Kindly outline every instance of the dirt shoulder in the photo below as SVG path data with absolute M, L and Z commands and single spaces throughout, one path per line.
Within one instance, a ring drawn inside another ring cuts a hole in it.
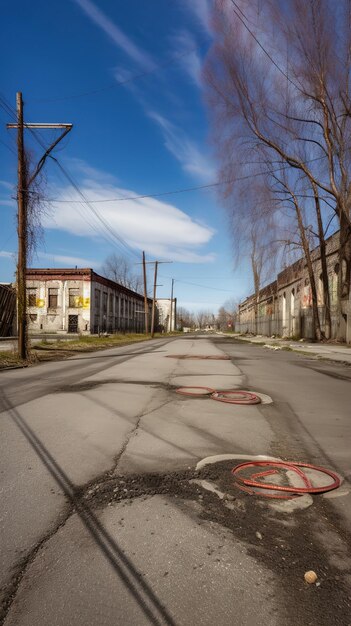
M 53 361 L 66 359 L 78 353 L 93 352 L 109 348 L 123 346 L 150 340 L 150 335 L 131 334 L 118 334 L 106 336 L 82 336 L 76 339 L 70 340 L 57 339 L 48 341 L 44 339 L 39 343 L 31 347 L 28 360 L 22 361 L 14 351 L 6 351 L 0 352 L 0 370 L 32 366 L 45 361 Z M 170 336 L 176 336 L 180 333 L 171 333 L 167 335 L 156 333 L 154 338 L 163 338 Z

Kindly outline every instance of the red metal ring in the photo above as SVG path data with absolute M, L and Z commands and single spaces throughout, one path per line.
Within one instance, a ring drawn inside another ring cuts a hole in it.
M 238 404 L 247 405 L 258 404 L 262 401 L 257 395 L 246 391 L 238 390 L 227 390 L 225 391 L 215 391 L 211 396 L 212 399 L 218 401 L 233 404 Z M 236 398 L 229 396 L 237 396 Z
M 239 464 L 232 469 L 232 473 L 235 477 L 239 488 L 245 491 L 271 498 L 283 498 L 288 496 L 260 493 L 253 491 L 253 489 L 259 489 L 289 493 L 292 496 L 307 494 L 315 494 L 327 492 L 335 489 L 340 486 L 340 479 L 337 474 L 325 468 L 311 464 L 298 462 L 270 461 L 252 461 Z M 294 471 L 301 477 L 306 486 L 304 487 L 280 486 L 282 485 L 264 483 L 246 478 L 238 476 L 239 472 L 248 467 L 268 467 L 266 466 L 281 468 Z M 330 476 L 334 481 L 328 485 L 318 487 L 314 487 L 303 471 L 298 468 L 308 468 Z

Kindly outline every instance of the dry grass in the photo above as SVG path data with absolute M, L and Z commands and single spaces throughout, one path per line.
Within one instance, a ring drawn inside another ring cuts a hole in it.
M 5 369 L 17 366 L 26 366 L 45 361 L 61 360 L 69 357 L 77 353 L 90 352 L 142 342 L 149 340 L 151 336 L 133 333 L 127 333 L 125 334 L 115 334 L 107 336 L 81 336 L 76 339 L 70 340 L 58 339 L 53 341 L 43 340 L 31 348 L 28 361 L 24 363 L 19 359 L 16 352 L 10 351 L 0 352 L 0 369 Z M 163 338 L 174 335 L 177 335 L 181 333 L 160 334 L 156 333 L 155 338 Z

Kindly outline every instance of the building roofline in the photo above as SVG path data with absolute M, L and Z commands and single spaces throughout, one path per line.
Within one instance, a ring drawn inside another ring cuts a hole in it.
M 58 280 L 63 277 L 82 277 L 87 277 L 92 281 L 94 280 L 99 283 L 112 288 L 112 289 L 116 289 L 116 287 L 125 294 L 134 297 L 143 298 L 144 296 L 114 281 L 104 277 L 95 272 L 92 268 L 27 268 L 25 277 L 34 279 L 36 277 L 51 279 L 55 280 L 55 276 Z M 151 303 L 152 299 L 148 297 L 148 302 Z

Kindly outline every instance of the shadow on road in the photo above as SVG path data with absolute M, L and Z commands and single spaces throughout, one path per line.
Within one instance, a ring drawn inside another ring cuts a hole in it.
M 25 437 L 51 475 L 67 497 L 98 547 L 108 560 L 118 577 L 125 585 L 151 624 L 158 625 L 176 626 L 176 622 L 159 600 L 150 586 L 143 580 L 142 576 L 116 542 L 109 534 L 88 506 L 78 497 L 78 491 L 68 477 L 23 418 L 15 407 L 11 405 L 4 392 L 0 389 L 0 397 L 6 409 L 14 422 Z

